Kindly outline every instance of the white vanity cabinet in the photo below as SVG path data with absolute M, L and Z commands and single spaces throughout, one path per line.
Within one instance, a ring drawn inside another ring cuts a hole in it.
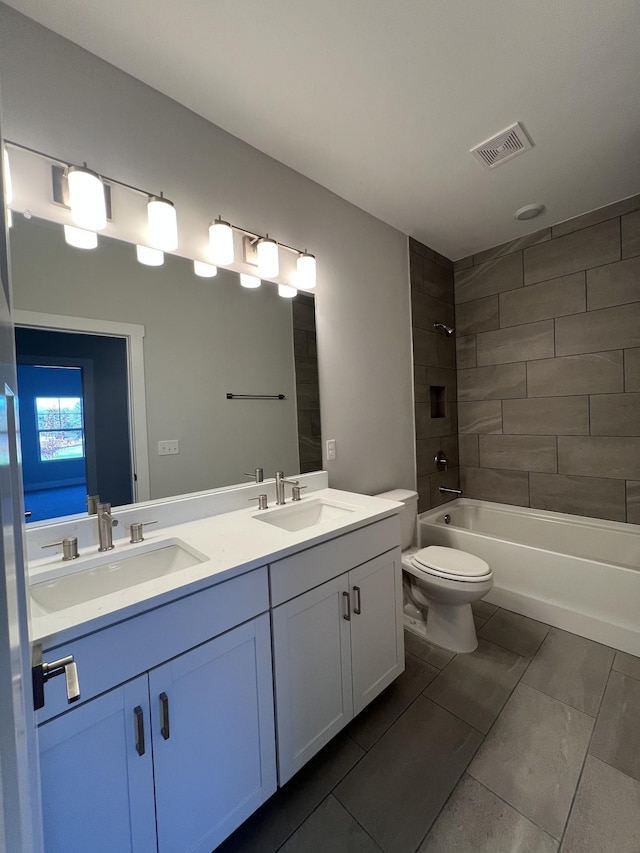
M 271 565 L 272 620 L 279 770 L 279 781 L 282 785 L 404 670 L 404 654 L 401 615 L 402 599 L 400 549 L 398 545 L 397 519 L 387 519 Z M 311 586 L 313 579 L 324 580 L 318 586 Z
M 209 853 L 276 790 L 271 652 L 269 615 L 265 612 L 152 668 L 129 681 L 42 723 L 39 730 L 46 853 L 103 853 L 152 853 Z M 247 615 L 247 608 L 255 608 L 256 596 L 240 598 L 248 575 L 191 596 L 192 621 L 175 623 L 170 610 L 177 605 L 184 616 L 184 599 L 100 632 L 99 645 L 108 648 L 115 661 L 126 655 L 127 634 L 140 619 L 136 643 L 145 647 L 148 660 L 158 659 L 157 646 L 165 650 L 204 630 L 215 634 L 216 610 L 227 607 L 226 622 Z M 68 652 L 76 654 L 81 690 L 85 671 L 88 692 L 99 689 L 84 663 L 99 641 L 92 635 L 69 644 Z M 259 584 L 262 609 L 269 607 L 265 570 L 260 570 Z

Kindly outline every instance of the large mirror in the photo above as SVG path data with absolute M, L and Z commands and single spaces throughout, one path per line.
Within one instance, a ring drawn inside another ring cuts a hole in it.
M 238 274 L 220 269 L 215 279 L 195 276 L 192 261 L 167 254 L 163 267 L 147 267 L 137 262 L 134 245 L 101 236 L 97 250 L 82 250 L 66 245 L 60 224 L 15 215 L 10 233 L 13 303 L 17 321 L 18 382 L 26 507 L 33 521 L 84 511 L 85 495 L 95 493 L 117 505 L 137 499 L 158 499 L 246 482 L 245 473 L 261 467 L 267 479 L 278 469 L 293 474 L 321 469 L 320 421 L 313 297 L 303 293 L 291 300 L 279 297 L 276 286 L 266 283 L 254 291 L 240 287 Z M 131 346 L 137 333 L 141 342 L 137 379 L 131 376 Z M 141 436 L 140 412 L 146 410 L 146 436 Z M 64 490 L 77 504 L 63 501 Z M 118 331 L 133 329 L 133 338 Z

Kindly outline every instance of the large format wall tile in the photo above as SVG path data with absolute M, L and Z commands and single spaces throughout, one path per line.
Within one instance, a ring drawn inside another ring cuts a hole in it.
M 544 472 L 557 472 L 557 462 L 556 437 L 545 435 L 480 435 L 479 440 L 480 465 L 488 468 Z
M 485 433 L 496 434 L 502 432 L 502 412 L 500 399 L 493 401 L 467 402 L 458 402 L 459 433 Z
M 628 392 L 640 392 L 640 348 L 633 348 L 624 351 L 624 390 Z
M 524 281 L 526 285 L 559 277 L 567 274 L 613 262 L 620 259 L 620 230 L 618 220 L 614 219 L 572 233 L 524 250 Z
M 640 393 L 625 393 L 622 394 L 594 395 L 590 397 L 590 408 L 591 434 L 606 436 L 640 436 Z
M 558 472 L 560 473 L 609 478 L 640 480 L 640 437 L 604 437 L 598 436 L 580 437 L 558 436 Z
M 627 482 L 626 496 L 627 506 L 627 522 L 635 524 L 640 524 L 640 482 L 631 480 Z
M 586 311 L 585 276 L 582 271 L 567 276 L 533 285 L 516 291 L 505 292 L 499 295 L 500 322 L 502 328 Z
M 447 302 L 453 303 L 453 274 L 451 270 L 434 261 L 424 258 L 423 263 L 422 290 L 427 294 L 437 299 Z
M 622 257 L 627 258 L 640 255 L 640 211 L 623 216 L 621 220 Z
M 466 302 L 523 286 L 522 254 L 518 252 L 455 273 L 455 299 L 456 303 Z
M 476 338 L 474 334 L 469 336 L 461 336 L 456 338 L 456 365 L 458 369 L 473 367 L 477 365 L 476 352 Z
M 505 434 L 576 435 L 589 435 L 589 397 L 584 396 L 548 397 L 503 400 L 503 430 Z
M 454 309 L 452 305 L 426 294 L 413 290 L 411 294 L 412 322 L 412 326 L 422 329 L 434 331 L 433 322 L 441 322 L 453 326 L 454 324 Z
M 479 436 L 476 434 L 460 434 L 458 438 L 459 446 L 459 464 L 462 466 L 479 466 Z
M 529 397 L 563 396 L 619 392 L 624 390 L 623 355 L 622 349 L 613 351 L 534 361 L 527 364 L 527 385 Z
M 429 331 L 413 327 L 413 348 L 414 364 L 424 366 L 438 364 L 438 338 L 434 331 Z
M 588 310 L 593 310 L 640 301 L 640 257 L 625 260 L 587 271 L 587 304 Z
M 603 518 L 616 521 L 625 521 L 625 485 L 624 480 L 560 474 L 530 473 L 530 505 L 535 508 L 592 517 Z
M 637 210 L 640 206 L 640 196 L 636 195 L 597 209 L 589 212 L 553 226 L 552 231 L 553 239 L 575 231 L 580 230 L 604 221 L 616 218 L 631 211 Z
M 551 228 L 545 228 L 533 233 L 497 246 L 483 251 L 472 256 L 472 263 L 477 266 L 489 261 L 520 251 L 525 248 L 547 241 L 551 239 Z
M 555 321 L 556 351 L 557 356 L 611 350 L 618 348 L 640 347 L 640 302 L 602 309 L 566 317 L 559 318 Z
M 500 330 L 481 333 L 477 335 L 477 362 L 479 366 L 531 360 L 552 357 L 554 353 L 554 320 L 545 320 L 538 322 Z
M 444 417 L 435 418 L 431 416 L 431 403 L 427 401 L 425 402 L 415 402 L 415 409 L 416 439 L 422 439 L 452 435 L 454 433 L 456 421 L 455 416 L 456 402 L 447 404 L 445 408 L 446 413 Z
M 465 497 L 517 505 L 522 506 L 528 506 L 529 500 L 529 472 L 470 467 L 460 467 L 460 486 Z
M 455 323 L 458 334 L 465 335 L 485 331 L 498 329 L 500 325 L 498 296 L 496 295 L 460 304 L 456 307 L 455 318 Z
M 463 401 L 501 399 L 526 396 L 526 366 L 523 362 L 514 364 L 498 365 L 458 370 L 458 400 Z

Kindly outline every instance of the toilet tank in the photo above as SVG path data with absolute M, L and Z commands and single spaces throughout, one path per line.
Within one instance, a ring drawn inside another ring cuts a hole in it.
M 417 518 L 417 509 L 418 493 L 414 491 L 399 489 L 394 490 L 375 495 L 377 497 L 384 499 L 403 503 L 405 508 L 400 511 L 401 533 L 401 547 L 403 551 L 413 544 Z

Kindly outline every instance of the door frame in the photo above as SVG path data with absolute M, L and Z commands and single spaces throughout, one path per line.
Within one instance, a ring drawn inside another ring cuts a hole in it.
M 129 397 L 128 402 L 133 502 L 150 501 L 150 483 L 149 464 L 143 343 L 145 332 L 145 326 L 90 318 L 75 317 L 22 310 L 14 310 L 12 316 L 15 327 L 34 328 L 51 331 L 67 332 L 124 338 L 126 343 L 128 383 Z

